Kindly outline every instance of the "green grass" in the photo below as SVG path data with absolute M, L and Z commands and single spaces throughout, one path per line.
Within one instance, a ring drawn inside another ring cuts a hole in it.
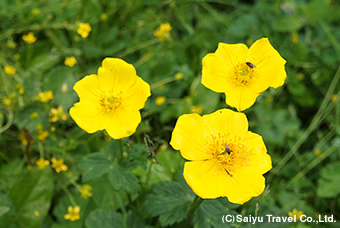
M 340 220 L 340 168 L 340 42 L 340 3 L 334 0 L 265 1 L 179 0 L 175 1 L 141 0 L 127 0 L 123 1 L 95 0 L 46 1 L 42 0 L 2 0 L 0 7 L 0 227 L 111 227 L 250 227 L 251 223 L 222 224 L 221 216 L 227 214 L 249 216 L 287 216 L 294 208 L 313 218 L 323 215 L 334 215 L 335 220 Z M 219 42 L 250 44 L 261 37 L 268 37 L 271 43 L 286 61 L 287 78 L 283 87 L 264 91 L 254 105 L 244 112 L 248 117 L 251 131 L 260 134 L 263 138 L 273 162 L 273 168 L 265 175 L 267 188 L 264 193 L 241 206 L 232 204 L 225 198 L 199 201 L 183 179 L 184 158 L 168 144 L 178 116 L 190 113 L 193 106 L 202 106 L 202 114 L 208 114 L 226 106 L 225 97 L 206 88 L 200 82 L 203 56 L 215 51 Z M 118 57 L 134 65 L 138 75 L 150 84 L 152 96 L 148 99 L 142 113 L 143 118 L 135 134 L 121 141 L 113 140 L 103 131 L 88 134 L 79 128 L 71 118 L 53 123 L 49 121 L 50 109 L 61 106 L 66 113 L 79 100 L 72 88 L 75 82 L 87 75 L 95 73 L 105 57 Z M 35 163 L 41 156 L 50 161 L 52 157 L 63 158 L 69 170 L 59 173 L 49 166 L 46 170 L 38 170 Z M 171 23 L 170 39 L 160 41 L 153 33 L 161 24 L 167 22 Z M 80 219 L 73 222 L 63 219 L 69 205 L 81 207 Z M 90 23 L 92 30 L 87 38 L 81 38 L 76 31 L 78 22 Z M 275 223 L 275 227 L 318 227 L 319 223 Z M 39 92 L 53 90 L 54 98 L 46 103 L 38 102 L 37 97 Z M 91 185 L 93 195 L 86 199 L 80 197 L 79 190 L 84 183 Z M 34 44 L 26 44 L 21 37 L 31 31 L 38 39 Z M 66 56 L 76 56 L 77 64 L 72 67 L 64 66 Z M 7 64 L 17 69 L 15 75 L 7 75 L 3 70 Z M 45 140 L 39 140 L 38 124 L 49 134 Z M 159 95 L 167 98 L 160 107 L 154 102 Z M 338 223 L 323 223 L 321 227 L 338 227 Z M 272 227 L 273 223 L 258 223 L 257 227 Z M 174 79 L 175 73 L 183 73 L 183 80 Z M 18 137 L 31 138 L 25 146 Z M 101 20 L 102 14 L 107 16 L 107 20 Z M 24 93 L 20 94 L 20 87 L 24 87 Z

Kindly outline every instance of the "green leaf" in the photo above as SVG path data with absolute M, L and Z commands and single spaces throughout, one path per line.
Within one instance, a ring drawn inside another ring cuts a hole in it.
M 200 205 L 195 214 L 194 221 L 195 223 L 194 228 L 208 228 L 213 227 L 217 228 L 219 227 L 224 228 L 226 224 L 222 223 L 222 216 L 225 215 L 237 215 L 238 213 L 233 210 L 231 210 L 235 208 L 240 206 L 231 203 L 225 198 L 219 198 L 221 199 L 208 200 L 204 200 L 202 204 Z
M 22 227 L 40 227 L 42 221 L 48 212 L 50 207 L 52 198 L 53 190 L 54 186 L 52 173 L 50 168 L 47 169 L 42 171 L 42 170 L 33 169 L 28 171 L 19 177 L 16 182 L 10 190 L 9 195 L 13 202 L 15 209 L 17 212 L 17 219 L 19 223 Z M 34 213 L 35 210 L 39 211 L 40 216 L 35 216 Z
M 156 216 L 160 216 L 159 220 L 162 226 L 172 225 L 172 224 L 180 222 L 186 218 L 190 207 L 190 202 L 194 199 L 194 195 L 190 188 L 187 186 L 185 182 L 162 182 L 153 186 L 153 190 L 154 194 L 151 194 L 146 197 L 145 207 L 147 211 L 152 217 Z
M 10 210 L 10 207 L 6 206 L 0 206 L 0 217 L 1 217 L 5 214 Z
M 97 227 L 103 228 L 122 227 L 124 227 L 122 215 L 119 214 L 114 211 L 99 209 L 98 209 L 91 212 L 86 220 L 85 224 L 87 228 L 99 228 Z
M 340 180 L 340 162 L 336 162 L 329 164 L 321 170 L 321 179 L 318 180 L 317 195 L 320 197 L 326 198 L 333 197 L 337 196 L 340 192 L 339 184 Z
M 109 172 L 109 179 L 112 186 L 117 190 L 122 189 L 128 192 L 130 192 L 134 193 L 139 191 L 140 187 L 138 182 L 138 178 L 127 170 L 122 167 L 118 165 L 115 165 Z
M 109 160 L 107 156 L 104 153 L 98 152 L 84 156 L 82 159 L 79 164 L 79 168 L 84 171 L 85 171 L 82 177 L 83 182 L 86 182 L 93 179 L 101 176 L 105 174 L 109 169 L 113 167 L 113 162 Z

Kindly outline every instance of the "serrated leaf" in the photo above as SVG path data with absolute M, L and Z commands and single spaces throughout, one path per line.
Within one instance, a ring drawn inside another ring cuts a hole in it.
M 224 223 L 222 221 L 222 216 L 225 215 L 237 215 L 237 213 L 233 210 L 232 209 L 237 207 L 240 205 L 236 205 L 231 203 L 225 198 L 219 198 L 221 199 L 205 200 L 204 200 L 197 210 L 195 214 L 194 221 L 195 223 L 194 228 L 208 228 L 212 227 L 217 228 L 222 227 L 220 228 L 226 227 Z
M 317 195 L 320 197 L 328 198 L 329 197 L 333 197 L 337 196 L 340 192 L 340 188 L 339 188 L 338 184 L 340 181 L 340 162 L 335 162 L 328 165 L 321 170 L 321 179 L 318 180 Z
M 186 184 L 185 182 L 162 182 L 153 186 L 153 190 L 154 194 L 148 195 L 146 199 L 145 207 L 148 212 L 152 217 L 156 216 L 160 216 L 160 222 L 162 226 L 172 225 L 177 222 L 177 223 L 185 219 L 189 210 L 191 202 L 195 196 L 191 190 Z
M 28 171 L 22 175 L 18 178 L 13 186 L 10 190 L 8 195 L 12 199 L 15 209 L 17 212 L 17 219 L 19 223 L 23 227 L 40 227 L 42 220 L 46 215 L 49 209 L 51 204 L 54 185 L 53 180 L 52 173 L 50 168 L 45 170 L 41 170 L 33 169 Z M 39 211 L 40 215 L 39 217 L 35 216 L 33 212 L 36 210 Z
M 118 165 L 115 165 L 109 172 L 109 179 L 112 186 L 117 190 L 123 189 L 125 191 L 134 193 L 139 191 L 140 187 L 138 182 L 138 178 L 127 170 L 122 167 Z
M 79 164 L 79 168 L 84 171 L 85 171 L 82 177 L 83 182 L 86 182 L 95 178 L 97 178 L 103 175 L 113 166 L 113 162 L 108 159 L 107 155 L 104 154 L 100 152 L 96 152 L 85 156 L 82 159 Z
M 97 227 L 103 228 L 122 227 L 124 227 L 122 215 L 119 214 L 114 211 L 99 209 L 98 209 L 91 212 L 86 220 L 85 224 L 87 228 L 99 228 Z

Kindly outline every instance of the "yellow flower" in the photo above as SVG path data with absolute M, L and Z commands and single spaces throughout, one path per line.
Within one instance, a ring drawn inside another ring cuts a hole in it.
M 87 23 L 79 23 L 78 26 L 77 33 L 83 38 L 89 37 L 88 36 L 89 34 L 92 29 L 90 25 Z
M 267 153 L 265 145 L 260 135 L 248 131 L 248 122 L 246 116 L 242 113 L 236 112 L 226 109 L 221 109 L 211 114 L 202 116 L 195 114 L 188 114 L 180 116 L 173 131 L 170 143 L 175 150 L 180 150 L 181 156 L 190 161 L 185 163 L 184 170 L 184 177 L 187 183 L 198 196 L 204 199 L 214 199 L 220 197 L 228 197 L 228 200 L 233 203 L 242 204 L 248 201 L 253 197 L 260 195 L 264 191 L 265 185 L 265 179 L 262 175 L 272 168 L 270 156 Z
M 285 66 L 286 62 L 271 45 L 267 38 L 263 38 L 258 40 L 248 49 L 246 45 L 242 44 L 230 44 L 220 43 L 215 53 L 210 53 L 203 58 L 202 84 L 208 88 L 216 92 L 224 92 L 226 96 L 226 103 L 240 111 L 244 110 L 253 105 L 257 97 L 270 86 L 276 88 L 282 86 L 286 77 Z
M 30 119 L 33 120 L 37 119 L 39 116 L 40 115 L 36 112 L 34 112 L 30 114 Z
M 55 158 L 53 158 L 51 159 L 52 163 L 51 167 L 55 169 L 57 173 L 60 173 L 62 171 L 67 171 L 68 169 L 68 167 L 64 164 L 64 160 L 63 159 L 59 159 L 59 160 Z
M 16 86 L 19 92 L 19 94 L 23 95 L 25 91 L 23 86 L 19 84 L 16 85 L 18 86 Z
M 295 219 L 300 220 L 300 218 L 303 214 L 303 211 L 296 211 L 298 210 L 294 208 L 293 211 L 288 213 L 288 215 L 293 218 L 294 218 L 295 215 L 296 217 L 297 218 Z
M 53 92 L 51 91 L 46 91 L 44 92 L 39 92 L 38 97 L 41 102 L 48 102 L 49 100 L 53 99 L 54 95 L 53 97 Z
M 116 58 L 104 58 L 102 65 L 98 70 L 98 75 L 93 74 L 85 77 L 76 83 L 73 88 L 77 93 L 81 101 L 77 103 L 70 109 L 70 114 L 79 127 L 89 133 L 93 133 L 99 130 L 105 129 L 112 138 L 117 139 L 128 137 L 134 133 L 141 120 L 141 116 L 139 110 L 143 108 L 147 98 L 151 95 L 149 84 L 136 75 L 135 68 L 131 65 L 120 59 Z
M 183 79 L 184 76 L 183 73 L 179 73 L 181 72 L 177 73 L 176 73 L 174 77 L 175 77 L 176 80 L 180 80 Z
M 198 106 L 193 106 L 191 107 L 191 111 L 192 113 L 196 113 L 201 114 L 203 110 L 203 105 L 196 105 Z
M 47 130 L 43 130 L 42 125 L 40 124 L 38 124 L 36 129 L 38 134 L 38 136 L 37 136 L 40 141 L 45 142 L 46 138 L 49 136 L 49 132 Z
M 33 8 L 35 9 L 31 9 L 33 10 L 31 11 L 33 15 L 37 16 L 38 15 L 40 14 L 40 9 L 38 8 Z
M 315 153 L 316 157 L 320 158 L 322 155 L 322 153 L 320 149 L 318 148 L 314 150 L 314 155 Z
M 161 105 L 165 102 L 166 98 L 163 96 L 158 96 L 155 101 L 156 105 L 160 106 Z
M 28 141 L 24 132 L 25 131 L 21 131 L 19 134 L 18 138 L 24 146 L 27 146 L 28 145 Z
M 58 106 L 58 108 L 51 108 L 49 115 L 50 117 L 50 122 L 56 122 L 61 119 L 64 120 L 68 119 L 67 118 L 66 112 L 65 114 L 63 111 L 63 110 L 62 106 Z
M 36 42 L 37 38 L 34 36 L 33 32 L 29 32 L 27 35 L 23 35 L 22 38 L 26 43 L 31 44 L 35 42 Z
M 168 23 L 161 24 L 159 28 L 158 29 L 154 31 L 154 35 L 161 41 L 165 40 L 166 39 L 170 38 L 170 33 L 168 33 L 172 30 L 172 26 L 167 22 Z
M 11 104 L 11 99 L 7 97 L 4 97 L 3 100 L 3 104 L 7 105 L 5 106 L 10 106 Z
M 64 63 L 66 65 L 70 67 L 73 67 L 77 62 L 76 58 L 73 56 L 69 57 L 66 57 Z
M 102 13 L 100 16 L 100 18 L 102 21 L 106 21 L 108 19 L 108 15 L 106 13 Z
M 87 184 L 85 184 L 85 186 L 84 184 L 80 190 L 81 196 L 81 197 L 85 199 L 87 199 L 87 198 L 92 196 L 92 193 L 90 191 L 92 190 L 92 186 Z
M 73 221 L 81 219 L 80 218 L 80 214 L 79 216 L 80 211 L 80 207 L 78 206 L 74 206 L 76 207 L 69 206 L 68 209 L 68 213 L 64 215 L 64 218 L 67 220 Z
M 339 98 L 337 94 L 333 94 L 331 97 L 331 102 L 337 102 Z
M 34 214 L 36 217 L 40 216 L 40 212 L 36 210 L 35 209 Z
M 16 42 L 15 42 L 11 40 L 7 42 L 6 45 L 7 47 L 12 49 L 16 48 L 17 45 Z
M 293 32 L 291 38 L 291 42 L 295 44 L 298 43 L 299 39 L 298 33 L 297 32 Z
M 16 69 L 13 67 L 8 65 L 7 64 L 4 68 L 5 73 L 9 75 L 12 75 L 16 73 Z
M 45 158 L 40 157 L 38 161 L 36 162 L 37 168 L 37 169 L 41 170 L 45 170 L 48 166 L 50 163 L 49 161 L 44 159 Z

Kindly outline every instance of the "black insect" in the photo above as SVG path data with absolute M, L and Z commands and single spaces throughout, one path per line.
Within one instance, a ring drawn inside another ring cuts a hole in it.
M 226 143 L 225 145 L 225 150 L 230 156 L 231 151 L 228 145 Z
M 246 62 L 247 65 L 251 68 L 256 68 L 256 66 L 250 62 Z

